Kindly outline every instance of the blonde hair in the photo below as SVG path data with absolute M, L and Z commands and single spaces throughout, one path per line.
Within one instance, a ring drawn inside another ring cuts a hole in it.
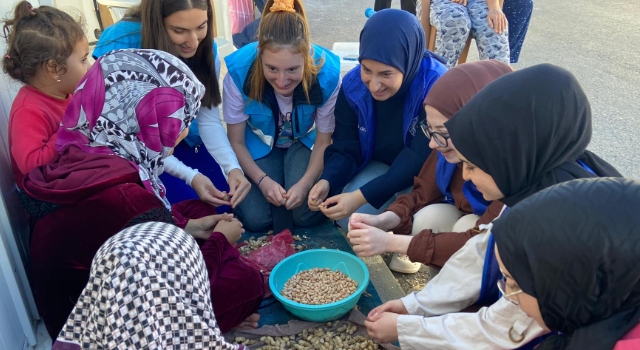
M 304 8 L 301 0 L 268 0 L 264 9 L 258 31 L 258 53 L 251 74 L 249 98 L 260 102 L 264 91 L 266 82 L 262 63 L 262 54 L 265 49 L 276 51 L 286 48 L 293 49 L 295 53 L 301 53 L 304 59 L 302 85 L 305 95 L 309 102 L 309 88 L 315 82 L 324 62 L 324 58 L 314 60 L 310 39 L 308 23 Z

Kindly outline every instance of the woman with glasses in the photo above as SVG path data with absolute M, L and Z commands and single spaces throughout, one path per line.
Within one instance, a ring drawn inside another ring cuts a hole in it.
M 504 298 L 517 305 L 537 322 L 540 327 L 562 333 L 549 336 L 536 350 L 562 349 L 627 350 L 640 348 L 640 272 L 636 267 L 640 261 L 640 216 L 636 215 L 640 203 L 640 181 L 607 178 L 574 180 L 544 190 L 524 200 L 506 216 L 496 221 L 492 229 L 496 242 L 496 257 L 506 281 L 501 283 Z M 576 228 L 580 229 L 580 238 L 576 239 Z
M 452 118 L 444 124 L 463 164 L 463 178 L 472 181 L 485 200 L 503 202 L 505 207 L 500 215 L 509 218 L 511 208 L 516 208 L 526 198 L 550 186 L 580 178 L 621 177 L 620 173 L 608 163 L 586 149 L 591 139 L 592 129 L 591 109 L 586 95 L 573 75 L 562 68 L 546 64 L 535 66 L 504 75 L 480 91 Z M 483 232 L 468 240 L 463 247 L 450 258 L 438 274 L 420 291 L 382 305 L 370 313 L 366 324 L 371 337 L 385 342 L 399 339 L 402 349 L 519 349 L 547 332 L 516 305 L 499 296 L 498 281 L 502 276 L 496 258 L 490 224 Z M 558 224 L 553 226 L 554 232 L 574 228 L 576 242 L 581 239 L 586 226 Z M 560 218 L 582 202 L 574 198 L 571 204 L 554 211 Z M 460 313 L 474 304 L 487 306 L 474 313 Z M 509 298 L 518 298 L 512 292 L 507 279 L 506 291 Z M 545 244 L 539 242 L 551 250 L 553 243 Z M 538 212 L 528 212 L 534 217 Z
M 335 130 L 332 136 L 332 143 L 325 151 L 323 172 L 309 193 L 308 205 L 311 210 L 319 210 L 330 219 L 335 220 L 346 230 L 349 216 L 355 212 L 378 214 L 392 202 L 397 193 L 410 190 L 413 181 L 430 152 L 425 135 L 419 131 L 419 122 L 424 119 L 422 103 L 427 93 L 436 80 L 446 71 L 446 67 L 425 49 L 425 34 L 418 19 L 406 11 L 387 9 L 373 15 L 366 23 L 360 35 L 359 65 L 344 76 L 335 106 Z
M 428 157 L 414 183 L 412 192 L 401 196 L 380 215 L 357 214 L 351 215 L 349 237 L 355 251 L 361 256 L 371 256 L 387 252 L 395 253 L 389 265 L 391 270 L 403 273 L 414 273 L 418 271 L 422 263 L 431 267 L 432 276 L 469 239 L 479 233 L 478 226 L 489 223 L 498 216 L 503 205 L 498 201 L 486 201 L 471 182 L 463 180 L 461 163 L 455 152 L 455 148 L 444 125 L 467 102 L 485 86 L 501 76 L 513 71 L 506 63 L 493 60 L 485 60 L 457 66 L 449 70 L 436 82 L 424 101 L 426 120 L 420 123 L 420 130 L 430 139 L 429 147 L 435 151 Z M 395 233 L 391 236 L 386 232 L 391 230 Z

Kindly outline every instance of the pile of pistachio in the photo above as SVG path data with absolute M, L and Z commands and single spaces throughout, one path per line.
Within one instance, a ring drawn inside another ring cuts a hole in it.
M 241 255 L 245 256 L 254 251 L 264 246 L 268 246 L 272 243 L 267 240 L 269 236 L 273 235 L 273 230 L 270 230 L 267 235 L 257 238 L 251 237 L 244 243 L 248 243 L 247 244 L 238 248 Z M 290 245 L 298 251 L 303 249 L 303 245 L 296 245 L 295 243 Z M 294 241 L 302 241 L 301 237 L 297 235 L 293 236 Z
M 309 328 L 296 335 L 279 337 L 263 336 L 258 340 L 251 340 L 240 337 L 236 338 L 234 344 L 255 345 L 261 343 L 263 344 L 256 350 L 287 350 L 291 349 L 302 350 L 373 350 L 380 348 L 370 337 L 361 335 L 353 336 L 357 329 L 357 325 L 346 321 L 326 322 L 326 330 L 321 327 Z

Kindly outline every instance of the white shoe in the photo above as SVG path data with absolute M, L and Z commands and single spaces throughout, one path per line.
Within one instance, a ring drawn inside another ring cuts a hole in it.
M 403 254 L 397 254 L 396 252 L 393 256 L 389 264 L 390 270 L 402 273 L 411 274 L 418 272 L 420 270 L 421 264 L 419 263 L 415 263 L 411 262 L 407 255 Z

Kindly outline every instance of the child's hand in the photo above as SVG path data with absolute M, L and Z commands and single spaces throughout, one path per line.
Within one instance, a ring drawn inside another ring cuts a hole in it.
M 212 215 L 204 217 L 197 219 L 190 219 L 187 224 L 184 230 L 192 236 L 192 237 L 205 240 L 209 238 L 215 226 L 221 221 L 227 221 L 233 219 L 233 214 L 221 214 L 217 215 Z
M 459 5 L 466 6 L 467 4 L 467 0 L 451 0 L 451 2 L 461 4 Z
M 220 232 L 226 237 L 230 244 L 236 244 L 237 242 L 245 231 L 241 222 L 235 218 L 231 220 L 226 220 L 218 222 L 218 223 L 213 230 L 215 232 Z

